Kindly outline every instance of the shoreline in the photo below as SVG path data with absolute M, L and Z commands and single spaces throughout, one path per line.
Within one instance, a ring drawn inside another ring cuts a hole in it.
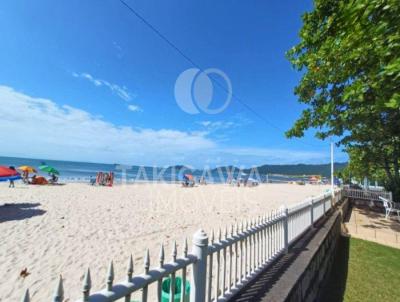
M 113 185 L 116 186 L 126 185 L 143 184 L 181 184 L 184 180 L 153 180 L 149 179 L 147 180 L 137 179 L 139 180 L 133 179 L 128 180 L 124 183 L 121 183 L 121 179 L 116 179 Z M 90 185 L 90 178 L 80 179 L 82 178 L 69 178 L 59 177 L 58 184 L 64 185 L 67 184 L 85 184 Z M 280 180 L 271 180 L 271 178 L 268 182 L 264 181 L 259 183 L 259 185 L 278 184 L 295 184 L 302 180 L 290 180 L 286 181 Z M 225 179 L 224 181 L 207 181 L 206 185 L 226 185 L 235 186 L 228 183 Z M 309 185 L 322 186 L 329 184 L 319 183 L 304 182 L 305 185 Z M 200 184 L 197 182 L 194 184 L 197 186 L 202 186 L 205 184 Z M 25 185 L 18 181 L 16 181 L 15 184 L 20 184 Z M 284 177 L 283 175 L 279 175 L 277 176 Z M 289 179 L 292 176 L 288 176 Z M 46 179 L 48 178 L 44 176 Z M 243 184 L 240 185 L 243 186 Z

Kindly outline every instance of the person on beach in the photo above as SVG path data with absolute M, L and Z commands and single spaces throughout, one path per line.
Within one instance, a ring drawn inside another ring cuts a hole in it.
M 9 181 L 9 188 L 15 188 L 15 184 L 13 179 L 10 178 Z M 15 167 L 13 166 L 11 166 L 8 168 L 15 171 Z
M 53 184 L 57 183 L 58 179 L 58 178 L 53 172 L 51 175 L 51 179 L 48 181 L 52 184 Z
M 108 173 L 104 173 L 103 181 L 102 181 L 101 185 L 106 186 L 109 180 L 109 175 Z
M 22 179 L 24 184 L 28 184 L 29 182 L 29 178 L 28 180 L 29 176 L 29 172 L 26 170 L 24 170 L 22 175 Z

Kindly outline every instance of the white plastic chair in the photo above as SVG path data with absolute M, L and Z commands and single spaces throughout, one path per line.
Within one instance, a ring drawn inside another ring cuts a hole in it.
M 395 208 L 393 202 L 390 201 L 380 196 L 379 195 L 379 199 L 382 201 L 385 208 L 385 218 L 388 219 L 390 215 L 390 213 L 397 213 L 399 222 L 400 220 L 400 210 Z

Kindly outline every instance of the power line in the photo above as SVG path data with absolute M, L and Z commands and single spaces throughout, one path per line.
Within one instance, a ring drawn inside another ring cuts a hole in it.
M 157 35 L 191 64 L 202 72 L 204 72 L 204 69 L 181 50 L 170 40 L 149 22 L 132 7 L 123 0 L 119 1 L 132 13 L 147 26 Z M 219 87 L 227 93 L 232 95 L 232 97 L 238 101 L 241 105 L 251 112 L 266 124 L 271 127 L 279 131 L 284 132 L 286 131 L 269 121 L 246 103 L 232 92 L 230 92 L 217 80 L 213 77 L 209 76 Z M 302 143 L 309 146 L 316 147 L 315 145 L 310 144 L 300 141 Z
M 205 71 L 202 67 L 189 57 L 182 51 L 164 35 L 150 23 L 136 11 L 123 0 L 120 0 L 121 3 L 147 26 L 163 40 L 174 49 L 183 57 L 190 63 L 195 67 L 199 69 L 203 72 Z M 268 121 L 244 102 L 232 92 L 231 93 L 233 98 L 234 98 L 246 108 L 265 122 L 270 126 L 280 131 L 284 131 L 279 127 Z M 214 82 L 227 93 L 229 93 L 223 85 L 218 81 L 211 77 Z
M 163 40 L 174 49 L 182 56 L 193 65 L 198 68 L 201 69 L 195 62 L 186 55 L 176 46 L 165 36 L 157 29 L 130 6 L 123 0 L 120 0 L 121 3 L 132 13 L 138 18 L 154 32 Z

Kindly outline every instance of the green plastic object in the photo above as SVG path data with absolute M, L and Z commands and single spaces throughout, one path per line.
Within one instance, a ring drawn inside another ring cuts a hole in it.
M 163 280 L 162 285 L 162 302 L 169 302 L 170 300 L 170 290 L 171 278 L 167 278 Z M 181 277 L 175 277 L 175 293 L 173 301 L 176 302 L 181 302 L 182 284 L 183 286 Z M 190 284 L 186 279 L 185 290 L 185 298 L 184 302 L 189 302 L 190 298 Z

